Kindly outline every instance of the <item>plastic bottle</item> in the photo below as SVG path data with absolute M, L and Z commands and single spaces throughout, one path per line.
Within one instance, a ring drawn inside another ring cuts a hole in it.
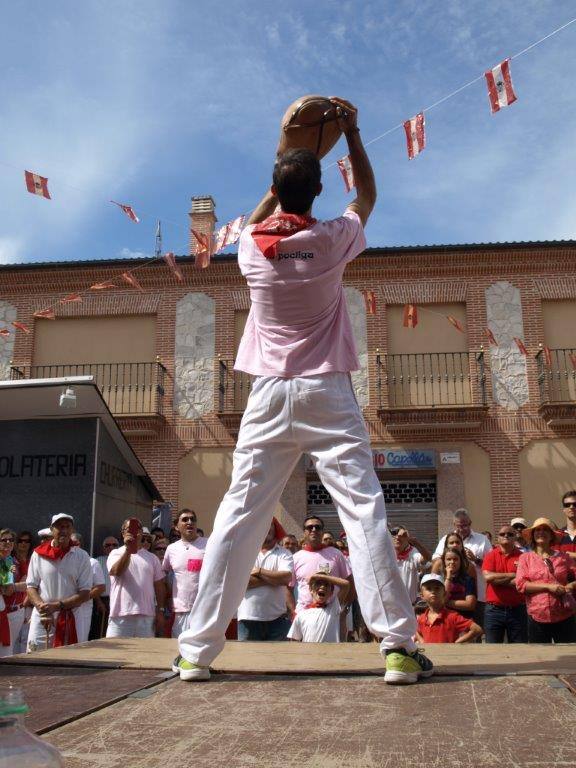
M 29 711 L 25 703 L 20 689 L 10 686 L 0 692 L 0 768 L 64 768 L 64 763 L 58 751 L 53 747 L 30 732 L 23 724 L 24 715 Z

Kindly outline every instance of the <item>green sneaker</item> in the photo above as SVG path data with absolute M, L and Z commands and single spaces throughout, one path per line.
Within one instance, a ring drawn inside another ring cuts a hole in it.
M 188 661 L 181 656 L 179 654 L 174 660 L 172 664 L 172 671 L 178 673 L 179 673 L 181 681 L 192 681 L 196 680 L 201 681 L 210 679 L 210 672 L 209 667 L 204 667 Z
M 426 678 L 432 676 L 434 672 L 433 664 L 424 654 L 417 650 L 410 654 L 403 648 L 397 648 L 386 651 L 386 670 L 384 678 L 385 682 L 391 684 L 412 684 L 417 682 L 419 678 Z

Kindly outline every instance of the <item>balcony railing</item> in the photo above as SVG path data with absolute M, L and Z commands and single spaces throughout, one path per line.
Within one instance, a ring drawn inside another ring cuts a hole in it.
M 160 362 L 129 363 L 111 363 L 61 364 L 23 366 L 14 364 L 10 370 L 10 379 L 56 378 L 74 376 L 93 376 L 100 391 L 111 412 L 116 416 L 157 416 L 162 414 L 164 388 L 165 368 Z
M 542 348 L 536 355 L 538 374 L 538 380 L 541 404 L 576 404 L 576 349 L 572 348 L 549 349 L 549 357 Z
M 245 409 L 252 384 L 253 377 L 245 372 L 234 370 L 234 359 L 217 359 L 218 381 L 218 413 L 242 413 Z
M 486 380 L 484 362 L 484 353 L 480 352 L 439 352 L 408 354 L 376 354 L 376 386 L 380 409 L 405 409 L 482 406 L 486 406 Z

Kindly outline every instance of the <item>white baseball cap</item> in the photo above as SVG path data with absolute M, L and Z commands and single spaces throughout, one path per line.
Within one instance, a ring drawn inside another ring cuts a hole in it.
M 445 583 L 444 577 L 440 574 L 429 573 L 423 576 L 420 582 L 421 586 L 428 582 L 435 581 L 441 583 L 444 587 Z
M 53 516 L 51 520 L 51 525 L 53 525 L 58 521 L 62 519 L 67 519 L 71 521 L 73 524 L 74 520 L 71 515 L 64 513 L 59 513 L 54 515 Z
M 50 528 L 45 528 L 38 530 L 37 535 L 39 538 L 43 538 L 52 535 L 51 530 Z
M 525 518 L 521 517 L 514 517 L 510 522 L 510 526 L 513 527 L 516 525 L 523 525 L 526 529 L 528 526 L 528 524 Z

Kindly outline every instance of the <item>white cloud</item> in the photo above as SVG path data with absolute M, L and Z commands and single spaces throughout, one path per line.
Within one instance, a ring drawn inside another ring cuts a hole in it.
M 4 237 L 0 239 L 0 264 L 8 264 L 19 263 L 22 259 L 23 242 L 17 238 Z
M 121 258 L 130 259 L 150 258 L 153 254 L 140 251 L 134 251 L 124 246 L 117 255 Z

